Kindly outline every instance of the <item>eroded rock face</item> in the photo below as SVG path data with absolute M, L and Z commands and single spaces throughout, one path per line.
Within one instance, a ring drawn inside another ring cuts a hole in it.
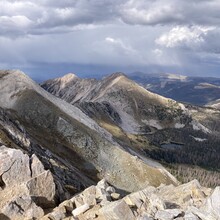
M 33 154 L 31 158 L 27 155 L 22 153 L 22 151 L 8 148 L 4 146 L 0 146 L 0 183 L 1 187 L 0 194 L 0 213 L 1 219 L 7 218 L 12 220 L 27 219 L 40 219 L 44 214 L 44 208 L 54 207 L 55 188 L 55 184 L 53 180 L 53 177 L 50 171 L 46 171 L 43 166 L 39 159 Z

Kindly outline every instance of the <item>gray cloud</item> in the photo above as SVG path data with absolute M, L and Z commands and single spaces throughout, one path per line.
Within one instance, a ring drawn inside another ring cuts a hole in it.
M 16 34 L 17 31 L 20 34 L 37 34 L 54 33 L 59 32 L 61 27 L 64 31 L 71 31 L 74 26 L 92 24 L 94 25 L 99 24 L 114 23 L 120 20 L 131 25 L 137 24 L 144 25 L 196 25 L 219 25 L 220 21 L 220 7 L 219 0 L 196 0 L 188 1 L 182 0 L 178 1 L 174 0 L 111 0 L 104 1 L 96 0 L 65 0 L 61 1 L 43 0 L 33 1 L 35 0 L 9 0 L 11 1 L 2 0 L 0 3 L 0 16 L 1 34 Z
M 136 0 L 64 0 L 60 1 L 48 0 L 0 0 L 0 62 L 1 68 L 11 68 L 18 67 L 26 69 L 40 69 L 39 65 L 46 66 L 41 63 L 54 65 L 58 64 L 69 67 L 75 65 L 78 69 L 83 66 L 83 70 L 89 70 L 85 66 L 93 66 L 94 70 L 103 70 L 103 66 L 117 70 L 139 69 L 149 71 L 178 71 L 183 74 L 189 72 L 193 74 L 204 73 L 209 70 L 215 74 L 218 72 L 220 60 L 220 45 L 219 41 L 220 33 L 220 5 L 219 0 Z
M 181 25 L 185 24 L 190 25 L 200 24 L 201 25 L 219 25 L 220 21 L 220 16 L 219 12 L 220 8 L 219 0 L 193 0 L 189 1 L 181 0 L 178 1 L 174 0 L 157 0 L 153 1 L 149 0 L 130 0 L 122 6 L 120 10 L 123 21 L 130 24 L 153 25 L 168 25 L 170 24 Z

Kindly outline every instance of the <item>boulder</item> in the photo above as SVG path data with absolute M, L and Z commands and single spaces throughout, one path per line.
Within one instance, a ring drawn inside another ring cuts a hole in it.
M 23 154 L 22 151 L 8 148 L 4 146 L 1 146 L 0 151 L 0 178 L 1 176 L 0 186 L 3 190 L 6 187 L 12 187 L 16 185 L 26 181 L 31 178 L 31 173 L 29 165 L 29 159 L 28 155 Z
M 189 212 L 198 217 L 199 219 L 204 220 L 218 220 L 218 218 L 217 218 L 210 213 L 207 212 L 202 209 L 201 210 L 193 206 L 189 207 L 188 208 L 188 212 Z
M 186 212 L 188 213 L 185 213 L 184 218 L 184 220 L 199 220 L 199 218 L 197 216 L 190 212 Z
M 45 208 L 49 208 L 54 207 L 55 203 L 54 201 L 55 193 L 55 184 L 53 180 L 53 177 L 50 171 L 44 171 L 44 172 L 37 176 L 29 180 L 26 184 L 27 187 L 30 195 L 36 203 L 37 204 L 42 207 Z
M 10 202 L 8 202 L 5 206 L 1 208 L 1 213 L 8 217 L 9 219 L 14 220 L 34 219 L 38 219 L 42 217 L 44 214 L 44 213 L 43 209 L 37 206 L 32 200 L 30 196 L 24 195 L 23 196 L 12 198 Z M 6 216 L 5 219 L 7 219 Z
M 120 198 L 120 194 L 118 193 L 111 193 L 111 198 L 114 200 L 118 200 Z
M 129 220 L 134 220 L 135 218 L 135 217 L 128 205 L 127 205 L 125 201 L 121 200 L 113 202 L 112 202 L 107 205 L 102 207 L 99 211 L 100 214 L 103 219 L 108 220 L 120 220 L 124 219 Z
M 160 197 L 160 196 L 156 194 L 156 188 L 150 186 L 144 189 L 144 190 L 133 193 L 130 194 L 123 198 L 123 199 L 128 205 L 133 207 L 137 207 L 140 213 L 143 211 L 146 211 L 150 216 L 154 216 L 154 215 L 157 211 L 158 210 L 163 210 L 165 209 L 165 205 L 163 201 Z
M 38 158 L 34 154 L 31 158 L 19 150 L 11 149 L 1 145 L 0 150 L 0 188 L 1 186 L 0 195 L 0 207 L 1 219 L 8 218 L 13 220 L 24 219 L 38 219 L 44 215 L 43 208 L 47 208 L 54 207 L 55 188 L 55 184 L 53 180 L 53 177 L 50 171 L 45 171 L 44 167 Z
M 158 220 L 171 220 L 179 218 L 177 217 L 182 217 L 184 216 L 184 212 L 182 210 L 178 209 L 167 209 L 165 210 L 161 210 L 157 211 L 156 216 L 155 214 L 155 219 Z
M 203 210 L 217 218 L 220 218 L 220 187 L 216 187 L 210 197 L 207 198 L 205 202 L 205 203 L 206 204 L 199 209 Z
M 111 186 L 110 186 L 106 188 L 106 191 L 111 194 L 111 193 L 115 193 L 115 188 Z
M 170 206 L 172 206 L 172 208 L 177 208 L 180 207 L 184 209 L 188 208 L 187 207 L 192 205 L 196 207 L 200 207 L 206 197 L 205 192 L 204 194 L 203 189 L 197 180 L 196 180 L 191 181 L 191 182 L 177 186 L 177 187 L 172 186 L 172 185 L 168 187 L 166 186 L 158 189 L 158 193 L 163 199 L 167 205 L 167 208 L 171 208 Z
M 39 175 L 45 171 L 43 164 L 41 162 L 35 154 L 33 154 L 30 160 L 31 160 L 31 176 L 34 177 L 38 176 Z
M 105 179 L 102 179 L 102 180 L 98 182 L 96 187 L 102 189 L 106 190 L 109 186 L 109 185 Z
M 73 216 L 76 217 L 81 214 L 85 212 L 90 208 L 89 203 L 88 205 L 87 203 L 73 210 L 72 213 Z

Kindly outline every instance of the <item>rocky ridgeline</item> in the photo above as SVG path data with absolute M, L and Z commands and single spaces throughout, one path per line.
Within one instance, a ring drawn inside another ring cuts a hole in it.
M 51 172 L 45 170 L 38 158 L 34 155 L 30 158 L 19 150 L 11 149 L 1 145 L 0 150 L 0 220 L 38 219 L 47 220 L 60 220 L 64 219 L 68 220 L 90 220 L 94 219 L 99 220 L 154 220 L 152 219 L 161 220 L 216 220 L 220 219 L 220 187 L 216 187 L 214 190 L 202 187 L 197 180 L 178 186 L 168 185 L 162 185 L 156 188 L 149 186 L 142 190 L 125 196 L 121 195 L 118 190 L 108 184 L 105 180 L 101 180 L 96 186 L 91 186 L 69 200 L 64 201 L 56 207 L 56 187 Z
M 64 219 L 69 220 L 73 219 L 78 220 L 90 220 L 94 219 L 99 220 L 171 220 L 175 219 L 178 220 L 216 220 L 220 219 L 220 186 L 213 190 L 207 188 L 201 187 L 197 180 L 192 181 L 186 184 L 180 185 L 176 187 L 172 185 L 167 186 L 163 185 L 157 188 L 150 186 L 141 191 L 130 194 L 122 198 L 115 188 L 109 185 L 105 180 L 101 180 L 96 186 L 92 186 L 88 188 L 81 193 L 75 196 L 71 199 L 63 202 L 50 213 L 43 217 L 43 220 L 59 220 Z

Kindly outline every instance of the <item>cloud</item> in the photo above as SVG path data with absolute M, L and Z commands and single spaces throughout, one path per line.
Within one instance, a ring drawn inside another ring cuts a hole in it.
M 210 27 L 202 26 L 177 26 L 168 31 L 169 32 L 164 33 L 154 41 L 159 46 L 167 48 L 174 49 L 178 50 L 182 52 L 184 51 L 189 53 L 190 52 L 197 53 L 194 55 L 198 55 L 200 58 L 205 56 L 209 57 L 212 56 L 212 57 L 216 56 L 217 60 L 220 57 L 216 54 L 220 54 L 220 43 L 218 39 L 220 39 L 220 29 L 219 27 L 215 27 L 209 26 Z
M 121 39 L 115 39 L 111 37 L 106 37 L 105 40 L 107 43 L 113 45 L 115 47 L 117 48 L 115 49 L 121 49 L 124 53 L 129 54 L 137 54 L 137 50 L 136 52 L 130 45 L 126 45 Z
M 189 1 L 181 0 L 175 1 L 177 0 L 128 0 L 120 9 L 121 17 L 124 22 L 129 24 L 152 25 L 199 25 L 219 25 L 220 21 L 220 16 L 219 12 L 220 8 L 219 0 L 193 0 Z
M 79 65 L 86 65 L 113 66 L 124 67 L 128 66 L 137 67 L 136 69 L 155 68 L 154 71 L 169 71 L 168 68 L 175 70 L 193 71 L 201 72 L 205 71 L 204 65 L 207 65 L 206 71 L 212 66 L 217 69 L 220 58 L 219 56 L 220 52 L 220 7 L 219 0 L 125 0 L 64 0 L 60 1 L 48 0 L 0 0 L 0 50 L 1 66 L 11 68 L 15 66 L 26 66 L 39 65 L 44 62 L 53 65 L 56 63 L 73 63 Z
M 164 34 L 155 40 L 156 44 L 167 47 L 167 48 L 180 47 L 186 47 L 191 48 L 196 47 L 204 43 L 205 39 L 209 32 L 215 30 L 215 27 L 192 26 L 189 27 L 187 26 L 179 26 L 172 28 L 169 32 Z
M 40 0 L 36 1 L 32 0 L 0 0 L 0 19 L 2 20 L 6 18 L 9 20 L 13 20 L 15 16 L 22 17 L 23 21 L 28 23 L 28 25 L 22 27 L 23 31 L 18 30 L 12 25 L 8 25 L 6 29 L 8 30 L 3 33 L 13 34 L 20 33 L 33 34 L 59 33 L 61 28 L 65 32 L 74 31 L 74 26 L 85 25 L 93 25 L 110 24 L 123 22 L 130 25 L 164 25 L 198 25 L 215 26 L 220 24 L 220 7 L 219 0 L 194 0 L 190 1 L 180 0 L 179 1 L 173 0 L 111 0 L 104 1 L 96 0 L 65 0 L 61 1 L 45 0 Z M 5 26 L 7 25 L 6 21 Z
M 117 5 L 115 0 L 102 1 L 98 0 L 92 0 L 94 1 L 86 0 L 63 0 L 65 1 L 40 0 L 36 1 L 32 0 L 0 0 L 0 20 L 4 20 L 6 18 L 14 21 L 14 17 L 22 17 L 24 21 L 29 21 L 29 25 L 23 26 L 23 33 L 32 34 L 41 34 L 54 33 L 58 32 L 62 28 L 63 32 L 73 31 L 76 26 L 84 25 L 94 25 L 92 26 L 103 24 L 107 22 L 110 23 L 116 19 L 117 21 Z M 16 31 L 13 26 L 6 23 L 5 26 L 7 25 L 7 33 L 12 33 L 16 34 Z M 20 34 L 20 31 L 17 33 Z

